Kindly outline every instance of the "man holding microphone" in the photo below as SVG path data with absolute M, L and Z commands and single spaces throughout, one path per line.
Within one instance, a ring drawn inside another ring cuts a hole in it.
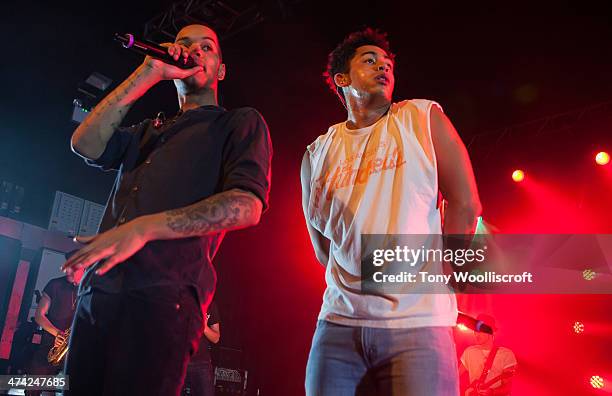
M 226 232 L 256 225 L 267 206 L 270 183 L 271 143 L 266 123 L 258 112 L 251 108 L 241 108 L 229 111 L 219 106 L 217 99 L 218 83 L 225 78 L 226 67 L 222 60 L 218 37 L 211 28 L 201 25 L 190 25 L 180 30 L 174 43 L 165 45 L 175 60 L 192 58 L 197 66 L 186 70 L 149 57 L 121 84 L 100 102 L 74 133 L 71 140 L 73 150 L 90 165 L 118 172 L 98 234 L 92 237 L 76 239 L 86 245 L 67 261 L 63 268 L 69 273 L 79 268 L 87 269 L 79 291 L 79 300 L 71 337 L 66 373 L 70 376 L 70 395 L 179 395 L 189 358 L 197 349 L 203 326 L 203 316 L 215 291 L 216 274 L 211 262 Z M 163 80 L 174 80 L 180 108 L 177 115 L 169 120 L 146 120 L 127 129 L 119 126 L 132 105 L 152 87 Z

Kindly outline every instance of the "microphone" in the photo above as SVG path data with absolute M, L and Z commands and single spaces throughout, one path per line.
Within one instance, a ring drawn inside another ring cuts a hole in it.
M 480 332 L 485 333 L 492 335 L 494 334 L 493 329 L 482 321 L 467 315 L 461 312 L 458 313 L 457 324 L 461 324 L 470 329 L 476 332 Z
M 189 69 L 196 66 L 198 66 L 190 55 L 186 60 L 181 57 L 179 60 L 175 60 L 171 55 L 169 55 L 166 48 L 154 43 L 146 43 L 135 39 L 134 35 L 128 33 L 123 35 L 115 32 L 114 39 L 121 43 L 124 48 L 129 49 L 137 53 L 150 56 L 163 62 L 184 69 Z

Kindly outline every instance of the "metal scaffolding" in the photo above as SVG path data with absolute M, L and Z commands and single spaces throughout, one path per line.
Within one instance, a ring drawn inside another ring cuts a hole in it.
M 228 0 L 224 1 L 212 0 L 185 0 L 175 2 L 166 10 L 153 18 L 146 23 L 144 29 L 144 39 L 152 41 L 172 41 L 182 26 L 190 24 L 205 24 L 213 28 L 222 40 L 226 40 L 258 24 L 264 20 L 263 1 L 254 2 L 250 1 Z M 283 9 L 288 6 L 287 2 L 277 1 L 276 5 Z
M 585 120 L 601 119 L 605 118 L 609 120 L 612 116 L 612 101 L 608 101 L 581 108 L 514 125 L 499 129 L 484 132 L 472 135 L 467 147 L 470 152 L 478 151 L 483 153 L 482 159 L 486 160 L 493 154 L 497 152 L 498 146 L 507 145 L 510 140 L 520 137 L 536 138 L 545 135 L 556 135 L 567 133 L 578 136 L 581 132 L 578 127 L 582 125 Z

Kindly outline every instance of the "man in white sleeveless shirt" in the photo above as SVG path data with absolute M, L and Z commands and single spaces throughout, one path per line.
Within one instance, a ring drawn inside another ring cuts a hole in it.
M 466 149 L 454 128 L 437 103 L 423 99 L 392 102 L 394 83 L 394 58 L 385 35 L 370 28 L 350 34 L 329 56 L 326 75 L 328 83 L 347 109 L 347 121 L 335 125 L 309 145 L 302 162 L 301 173 L 303 196 L 302 201 L 308 229 L 317 258 L 326 269 L 326 287 L 306 371 L 306 392 L 308 396 L 379 395 L 425 396 L 440 395 L 458 395 L 457 359 L 451 329 L 456 323 L 457 313 L 456 302 L 453 293 L 371 293 L 361 288 L 361 236 L 368 234 L 417 234 L 422 235 L 473 234 L 481 208 L 473 173 Z M 447 202 L 443 230 L 439 202 L 439 191 Z

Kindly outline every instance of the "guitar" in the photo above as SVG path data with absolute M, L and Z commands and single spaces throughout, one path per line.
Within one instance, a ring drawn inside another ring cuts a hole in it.
M 508 379 L 514 376 L 514 371 L 504 371 L 503 373 L 495 377 L 488 381 L 484 382 L 479 381 L 478 379 L 471 383 L 465 391 L 464 396 L 479 396 L 487 393 L 484 393 L 492 388 L 491 386 L 504 379 Z
M 58 346 L 54 345 L 49 351 L 47 357 L 48 362 L 57 367 L 62 361 L 68 351 L 68 345 L 71 329 L 70 327 L 62 333 L 61 342 Z

